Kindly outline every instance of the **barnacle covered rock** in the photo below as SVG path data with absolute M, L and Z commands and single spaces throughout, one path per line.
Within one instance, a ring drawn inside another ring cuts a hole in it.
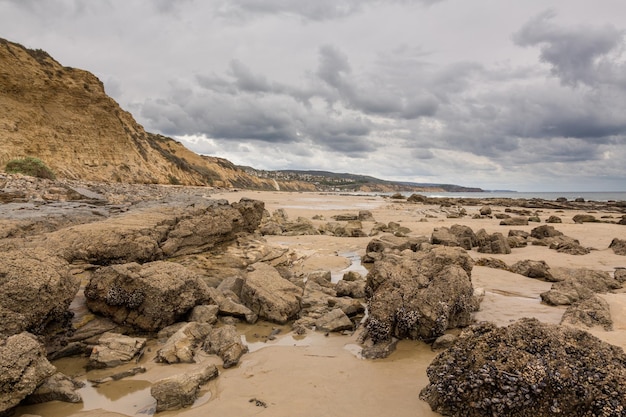
M 626 355 L 621 348 L 606 343 L 584 331 L 562 326 L 544 324 L 535 319 L 525 318 L 505 327 L 498 328 L 493 323 L 481 323 L 466 330 L 452 347 L 438 355 L 430 365 L 427 371 L 430 383 L 420 392 L 420 398 L 428 402 L 433 410 L 444 415 L 475 417 L 493 415 L 516 417 L 528 417 L 554 415 L 571 416 L 623 416 L 626 411 Z

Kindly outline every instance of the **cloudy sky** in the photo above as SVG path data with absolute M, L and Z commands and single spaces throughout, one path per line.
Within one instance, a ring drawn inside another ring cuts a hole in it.
M 263 169 L 316 169 L 372 175 L 385 179 L 457 184 L 492 189 L 512 189 L 520 191 L 626 191 L 626 0 L 83 0 L 0 0 L 0 37 L 46 51 L 64 65 L 90 70 L 104 82 L 106 90 L 149 131 L 170 135 L 199 153 L 225 157 L 236 163 Z

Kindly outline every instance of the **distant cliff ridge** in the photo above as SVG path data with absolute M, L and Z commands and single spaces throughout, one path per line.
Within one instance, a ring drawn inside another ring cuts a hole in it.
M 276 189 L 277 182 L 249 175 L 225 159 L 201 156 L 189 150 L 173 139 L 148 133 L 134 119 L 131 114 L 121 109 L 117 103 L 105 93 L 103 85 L 97 77 L 86 71 L 63 66 L 42 50 L 32 50 L 0 38 L 0 171 L 12 159 L 30 156 L 40 158 L 61 178 L 109 182 L 175 184 Z M 310 183 L 278 183 L 281 189 L 314 190 Z

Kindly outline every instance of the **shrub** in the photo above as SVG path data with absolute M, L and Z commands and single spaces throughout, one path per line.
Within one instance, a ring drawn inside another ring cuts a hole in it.
M 16 159 L 9 161 L 6 166 L 6 173 L 19 173 L 40 178 L 51 179 L 55 179 L 55 175 L 49 167 L 44 162 L 37 158 L 33 157 L 25 157 L 27 158 Z

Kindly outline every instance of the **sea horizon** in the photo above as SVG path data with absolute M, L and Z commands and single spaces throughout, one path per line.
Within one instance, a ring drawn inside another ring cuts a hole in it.
M 539 199 L 553 201 L 561 198 L 565 198 L 569 201 L 574 201 L 581 198 L 587 201 L 596 201 L 600 202 L 615 201 L 626 201 L 626 191 L 552 191 L 548 192 L 544 191 L 535 192 L 523 191 L 493 191 L 471 192 L 416 192 L 419 194 L 433 198 L 501 198 L 524 199 Z M 410 192 L 404 192 L 400 194 L 408 196 L 416 193 Z

